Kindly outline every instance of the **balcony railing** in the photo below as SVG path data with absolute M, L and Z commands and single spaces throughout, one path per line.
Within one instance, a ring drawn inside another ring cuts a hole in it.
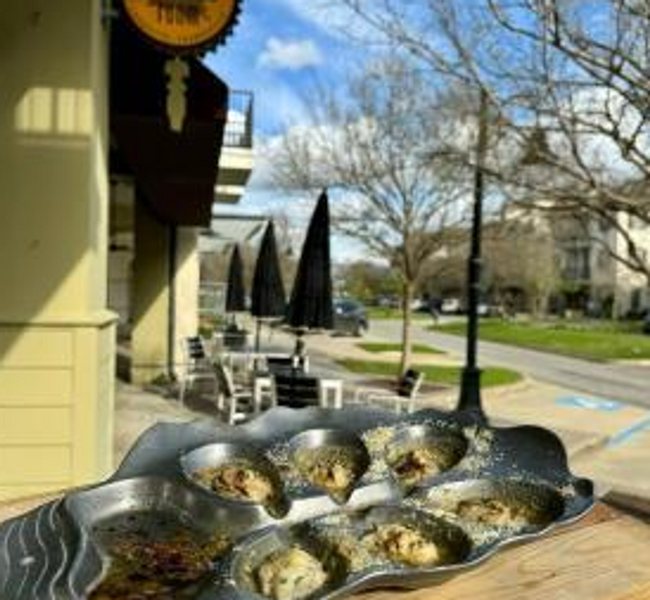
M 231 90 L 229 96 L 229 103 L 228 116 L 225 127 L 223 146 L 231 148 L 252 148 L 253 134 L 253 114 L 254 100 L 253 93 L 249 91 L 243 91 Z

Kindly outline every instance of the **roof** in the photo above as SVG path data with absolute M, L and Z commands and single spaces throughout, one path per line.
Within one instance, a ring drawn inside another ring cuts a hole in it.
M 233 214 L 217 214 L 213 215 L 210 229 L 204 230 L 199 239 L 199 251 L 204 252 L 218 252 L 230 244 L 250 242 L 263 232 L 269 217 L 263 215 Z

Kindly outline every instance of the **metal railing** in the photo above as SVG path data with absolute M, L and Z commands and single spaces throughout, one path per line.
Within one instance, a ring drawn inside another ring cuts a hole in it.
M 254 98 L 253 93 L 249 91 L 230 90 L 229 101 L 228 115 L 225 127 L 223 146 L 231 148 L 252 148 L 253 136 L 253 120 Z

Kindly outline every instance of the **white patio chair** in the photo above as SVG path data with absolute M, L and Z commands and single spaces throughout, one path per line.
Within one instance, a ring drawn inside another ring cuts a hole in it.
M 264 389 L 256 390 L 252 387 L 239 385 L 234 382 L 232 372 L 227 365 L 216 363 L 215 368 L 219 382 L 219 393 L 218 404 L 223 412 L 226 421 L 230 424 L 235 424 L 246 421 L 275 404 L 274 398 Z
M 183 358 L 183 366 L 181 378 L 179 384 L 179 398 L 181 405 L 184 405 L 185 397 L 186 393 L 198 382 L 210 382 L 214 391 L 217 385 L 217 379 L 209 356 L 205 348 L 202 338 L 198 336 L 184 338 L 181 343 Z

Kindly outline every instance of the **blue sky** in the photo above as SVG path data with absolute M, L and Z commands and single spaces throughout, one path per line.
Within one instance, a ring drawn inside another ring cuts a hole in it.
M 207 57 L 206 62 L 232 89 L 248 89 L 254 91 L 256 96 L 256 130 L 259 135 L 269 135 L 281 133 L 289 122 L 304 120 L 301 96 L 315 78 L 332 81 L 337 78 L 337 63 L 351 51 L 346 43 L 314 13 L 304 9 L 298 0 L 244 0 L 240 22 L 225 46 L 221 46 Z
M 206 64 L 233 89 L 253 90 L 255 97 L 255 133 L 258 150 L 263 139 L 280 135 L 291 125 L 305 123 L 307 116 L 303 102 L 304 95 L 316 80 L 336 84 L 345 70 L 345 64 L 353 58 L 355 51 L 335 27 L 331 25 L 322 13 L 317 11 L 312 0 L 244 0 L 240 21 L 227 43 L 206 57 Z M 288 198 L 269 188 L 254 171 L 253 177 L 238 208 L 242 212 L 263 213 L 284 208 L 294 220 L 297 241 L 304 230 L 316 198 Z M 335 261 L 362 255 L 358 244 L 333 236 L 332 251 Z M 256 162 L 261 165 L 264 157 L 256 156 Z

